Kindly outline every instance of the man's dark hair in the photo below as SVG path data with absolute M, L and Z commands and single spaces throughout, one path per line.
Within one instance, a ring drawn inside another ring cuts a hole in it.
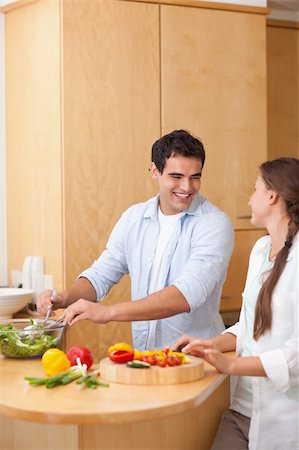
M 205 152 L 204 147 L 202 143 L 199 139 L 192 136 L 188 131 L 184 130 L 175 130 L 170 133 L 165 135 L 159 139 L 153 144 L 152 149 L 152 156 L 151 160 L 154 162 L 160 174 L 162 174 L 165 166 L 166 161 L 170 156 L 175 155 L 180 155 L 186 157 L 192 157 L 200 160 L 203 168 L 205 160 Z

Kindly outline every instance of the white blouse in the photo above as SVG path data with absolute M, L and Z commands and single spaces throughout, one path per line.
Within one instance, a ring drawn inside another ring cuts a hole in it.
M 249 450 L 256 450 L 290 450 L 299 449 L 299 344 L 298 333 L 299 317 L 298 313 L 299 293 L 299 258 L 298 239 L 297 235 L 290 250 L 285 268 L 275 288 L 272 299 L 272 329 L 260 337 L 256 343 L 256 352 L 262 362 L 267 377 L 252 377 L 252 411 L 249 438 Z M 247 298 L 253 284 L 260 271 L 270 246 L 270 236 L 265 236 L 258 240 L 253 249 L 250 256 L 249 267 L 243 297 Z M 237 336 L 237 351 L 239 355 L 243 355 L 248 333 L 248 327 L 245 316 L 245 307 L 242 305 L 239 323 L 225 330 Z

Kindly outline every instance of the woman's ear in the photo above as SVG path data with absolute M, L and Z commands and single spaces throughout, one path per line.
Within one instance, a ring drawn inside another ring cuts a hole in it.
M 276 192 L 271 190 L 270 192 L 269 203 L 272 205 L 276 204 L 279 200 L 279 196 Z

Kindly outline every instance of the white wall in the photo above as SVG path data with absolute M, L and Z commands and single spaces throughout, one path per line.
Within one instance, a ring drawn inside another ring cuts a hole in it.
M 7 285 L 7 244 L 6 221 L 6 168 L 5 145 L 5 90 L 4 86 L 5 82 L 4 75 L 4 15 L 0 13 L 0 286 Z

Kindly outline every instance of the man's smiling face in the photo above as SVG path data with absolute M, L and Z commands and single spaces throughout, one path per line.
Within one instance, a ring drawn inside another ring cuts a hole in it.
M 172 154 L 166 161 L 162 175 L 157 169 L 153 162 L 150 169 L 153 178 L 157 180 L 160 197 L 160 207 L 162 212 L 166 215 L 175 214 L 184 211 L 188 209 L 195 195 L 199 191 L 201 184 L 201 174 L 202 164 L 200 160 L 192 157 L 187 157 Z

